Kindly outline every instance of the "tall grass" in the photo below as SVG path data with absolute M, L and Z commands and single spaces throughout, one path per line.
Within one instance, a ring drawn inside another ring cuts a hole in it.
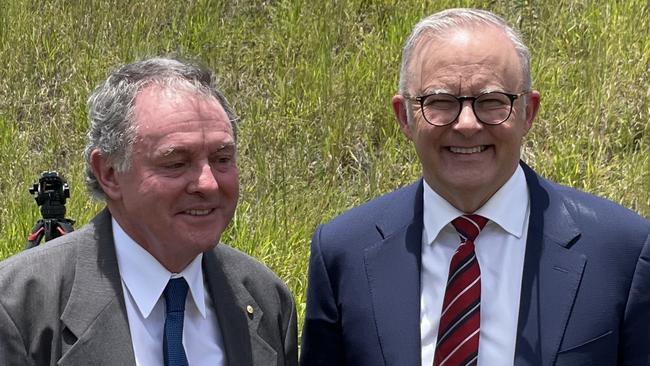
M 400 133 L 392 116 L 390 99 L 397 89 L 400 49 L 412 26 L 423 16 L 449 6 L 485 7 L 503 16 L 523 32 L 533 53 L 534 86 L 542 92 L 542 110 L 525 145 L 525 159 L 538 171 L 552 179 L 617 201 L 648 217 L 650 213 L 650 10 L 647 0 L 601 2 L 585 1 L 511 2 L 479 1 L 269 1 L 141 1 L 136 4 L 121 0 L 53 1 L 11 0 L 0 2 L 0 186 L 2 197 L 0 208 L 0 259 L 21 250 L 29 230 L 40 214 L 27 189 L 44 169 L 64 172 L 73 190 L 67 214 L 83 225 L 103 206 L 90 200 L 83 186 L 82 150 L 86 128 L 85 101 L 90 90 L 117 64 L 154 54 L 173 54 L 201 59 L 219 73 L 224 90 L 242 118 L 239 147 L 242 195 L 236 217 L 223 240 L 262 260 L 289 284 L 303 313 L 310 236 L 315 226 L 350 207 L 417 179 L 420 170 L 414 151 Z

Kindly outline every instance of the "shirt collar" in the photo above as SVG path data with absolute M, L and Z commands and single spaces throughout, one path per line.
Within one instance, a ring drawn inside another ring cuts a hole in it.
M 518 238 L 523 235 L 524 227 L 529 210 L 529 194 L 523 169 L 518 165 L 516 171 L 503 186 L 479 209 L 475 213 L 484 216 L 510 234 Z M 442 229 L 454 219 L 463 214 L 438 194 L 424 180 L 423 203 L 424 237 L 425 243 L 432 244 Z
M 170 278 L 184 277 L 189 287 L 194 304 L 202 316 L 206 318 L 205 295 L 202 268 L 202 253 L 197 256 L 188 266 L 179 273 L 171 273 L 149 253 L 124 232 L 116 220 L 112 218 L 113 235 L 120 274 L 123 282 L 136 303 L 139 310 L 144 318 L 148 317 L 161 296 Z

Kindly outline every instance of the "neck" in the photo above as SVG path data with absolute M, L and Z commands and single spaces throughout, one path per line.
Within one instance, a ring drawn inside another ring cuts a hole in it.
M 489 199 L 494 193 L 494 191 L 488 195 L 481 196 L 467 197 L 459 197 L 456 195 L 450 195 L 440 194 L 446 200 L 454 207 L 466 214 L 470 214 L 474 213 L 482 207 Z
M 188 258 L 173 257 L 171 258 L 161 258 L 153 253 L 150 252 L 159 263 L 169 271 L 173 273 L 179 273 L 185 269 L 192 261 L 196 257 Z
M 433 184 L 425 177 L 424 179 L 431 188 L 433 190 L 455 208 L 466 214 L 470 214 L 474 213 L 478 210 L 495 194 L 497 190 L 489 190 L 482 187 L 478 187 L 471 189 L 466 188 L 462 189 L 447 189 Z

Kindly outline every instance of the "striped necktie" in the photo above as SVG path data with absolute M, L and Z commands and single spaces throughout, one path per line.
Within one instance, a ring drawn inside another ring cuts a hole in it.
M 464 215 L 453 220 L 452 224 L 460 235 L 461 243 L 451 260 L 439 327 L 433 366 L 455 366 L 476 365 L 478 356 L 480 321 L 480 299 L 481 289 L 479 264 L 475 254 L 474 241 L 489 219 L 477 215 Z

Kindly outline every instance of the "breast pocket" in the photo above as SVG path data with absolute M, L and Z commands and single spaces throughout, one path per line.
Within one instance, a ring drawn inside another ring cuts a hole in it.
M 558 354 L 555 365 L 560 366 L 607 366 L 616 365 L 617 355 L 617 344 L 614 332 L 611 330 L 581 342 L 574 343 L 563 346 Z

